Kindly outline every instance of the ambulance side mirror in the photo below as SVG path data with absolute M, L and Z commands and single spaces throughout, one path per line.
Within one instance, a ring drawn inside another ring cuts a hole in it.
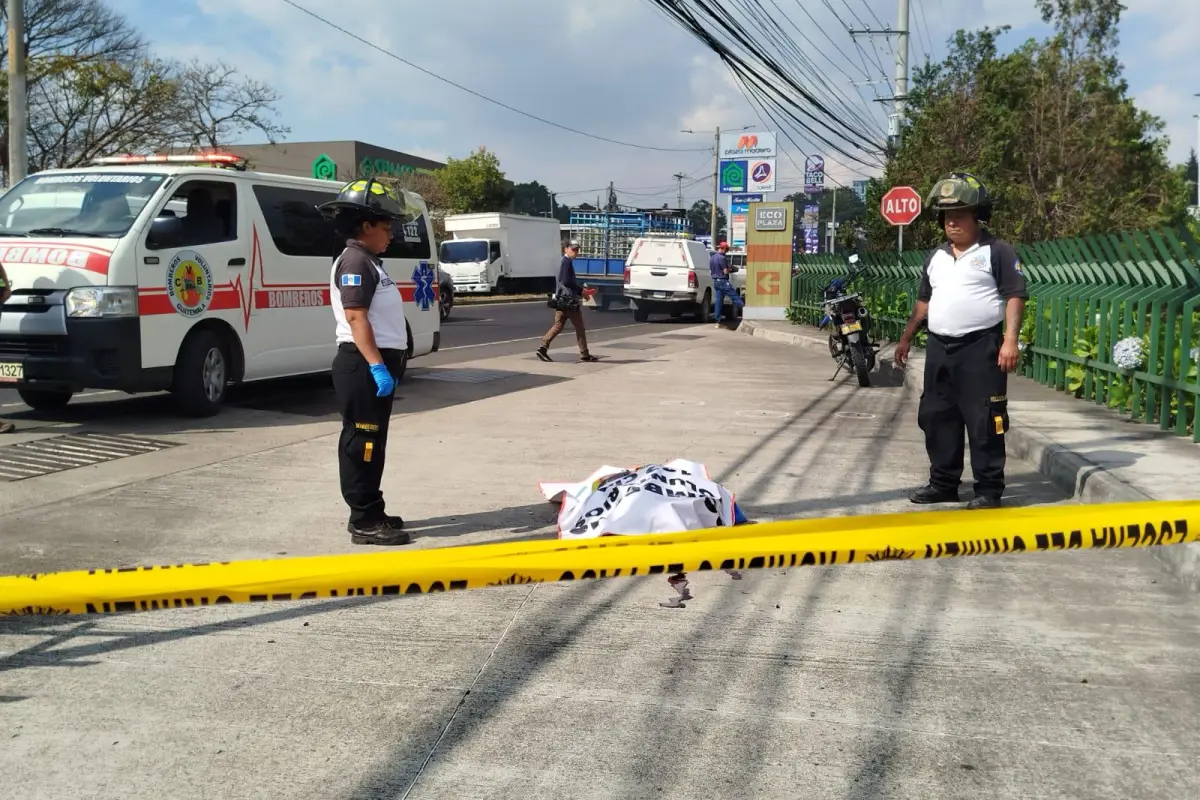
M 147 248 L 152 250 L 167 249 L 180 246 L 183 238 L 183 229 L 182 222 L 177 216 L 159 216 L 153 220 L 147 239 Z

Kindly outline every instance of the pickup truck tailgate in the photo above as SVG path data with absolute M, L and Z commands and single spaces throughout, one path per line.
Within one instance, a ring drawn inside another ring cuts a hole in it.
M 689 269 L 685 267 L 646 265 L 632 265 L 630 269 L 630 282 L 627 288 L 631 291 L 656 292 L 689 292 Z

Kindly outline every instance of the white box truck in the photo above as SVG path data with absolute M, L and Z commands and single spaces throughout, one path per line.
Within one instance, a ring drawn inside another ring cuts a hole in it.
M 559 222 L 555 218 L 495 213 L 477 213 L 446 216 L 445 221 L 446 234 L 454 236 L 441 244 L 439 255 L 440 266 L 452 277 L 455 294 L 511 293 L 520 291 L 537 292 L 553 292 L 562 252 L 562 241 Z

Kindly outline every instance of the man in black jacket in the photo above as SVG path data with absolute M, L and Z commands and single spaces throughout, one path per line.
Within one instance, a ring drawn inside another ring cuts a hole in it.
M 553 361 L 547 350 L 553 341 L 564 328 L 567 321 L 570 321 L 575 332 L 582 362 L 594 362 L 599 360 L 589 353 L 582 313 L 582 288 L 579 284 L 573 266 L 573 261 L 579 251 L 579 242 L 571 241 L 564 249 L 564 254 L 560 264 L 555 297 L 558 305 L 555 315 L 554 323 L 543 338 L 540 346 L 536 352 L 537 357 L 544 362 Z

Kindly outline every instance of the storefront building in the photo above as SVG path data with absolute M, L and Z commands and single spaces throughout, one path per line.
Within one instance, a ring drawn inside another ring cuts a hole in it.
M 254 145 L 234 145 L 222 149 L 247 159 L 252 170 L 328 180 L 347 181 L 357 177 L 381 176 L 400 177 L 408 174 L 432 172 L 446 166 L 442 163 L 358 141 L 327 141 L 323 142 L 295 142 Z

